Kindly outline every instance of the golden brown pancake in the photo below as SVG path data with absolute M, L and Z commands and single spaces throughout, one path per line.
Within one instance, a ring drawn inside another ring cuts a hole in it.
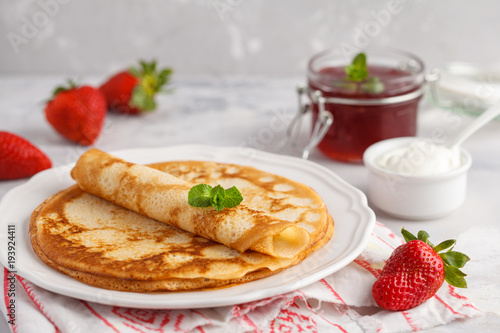
M 245 166 L 210 162 L 188 161 L 177 161 L 151 165 L 158 170 L 168 172 L 186 181 L 198 183 L 223 184 L 225 188 L 235 185 L 241 190 L 248 207 L 299 225 L 309 231 L 311 241 L 304 250 L 291 258 L 281 258 L 249 250 L 242 252 L 147 217 L 83 191 L 75 185 L 49 198 L 34 211 L 30 223 L 30 231 L 32 246 L 39 258 L 51 267 L 89 285 L 107 289 L 138 292 L 178 290 L 190 290 L 219 287 L 247 282 L 274 274 L 301 261 L 311 252 L 328 242 L 333 233 L 333 222 L 319 196 L 307 186 L 276 175 Z
M 72 170 L 71 175 L 81 189 L 87 192 L 151 218 L 228 246 L 242 252 L 249 249 L 279 257 L 293 257 L 309 245 L 309 232 L 299 225 L 267 214 L 261 211 L 248 207 L 245 203 L 218 211 L 212 207 L 193 207 L 188 202 L 188 193 L 195 184 L 161 171 L 142 165 L 131 163 L 96 149 L 90 149 L 80 157 Z
M 249 207 L 280 219 L 292 222 L 308 231 L 310 236 L 310 243 L 313 244 L 323 237 L 327 225 L 326 221 L 328 214 L 327 210 L 320 196 L 312 189 L 306 185 L 281 176 L 265 172 L 252 167 L 225 163 L 219 163 L 208 161 L 172 161 L 148 165 L 150 167 L 165 172 L 192 183 L 205 183 L 213 186 L 220 184 L 225 188 L 236 186 L 241 192 L 244 198 L 244 203 Z

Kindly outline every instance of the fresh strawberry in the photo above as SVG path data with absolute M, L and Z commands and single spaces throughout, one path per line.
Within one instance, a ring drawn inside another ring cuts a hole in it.
M 455 240 L 447 240 L 435 246 L 428 240 L 429 236 L 425 231 L 420 231 L 417 238 L 403 228 L 401 232 L 405 239 L 406 243 L 396 248 L 387 261 L 372 289 L 373 296 L 377 304 L 382 308 L 395 311 L 409 309 L 421 304 L 434 295 L 442 285 L 445 279 L 451 285 L 462 288 L 466 288 L 465 274 L 458 269 L 463 267 L 470 258 L 462 253 L 450 250 L 444 253 L 440 252 L 451 247 L 455 244 Z
M 50 159 L 41 151 L 27 140 L 17 135 L 4 131 L 0 131 L 0 180 L 16 179 L 28 177 L 33 175 L 52 166 Z
M 98 89 L 88 86 L 83 86 L 77 87 L 74 83 L 70 82 L 68 87 L 58 87 L 54 92 L 53 97 L 47 104 L 45 108 L 45 114 L 48 121 L 54 128 L 58 132 L 63 136 L 72 141 L 84 145 L 92 145 L 99 135 L 103 126 L 107 111 L 106 105 L 106 101 L 103 95 Z
M 117 112 L 127 114 L 139 114 L 145 111 L 153 111 L 156 107 L 155 96 L 169 80 L 172 70 L 168 68 L 161 70 L 157 70 L 155 61 L 148 63 L 141 61 L 139 69 L 133 68 L 116 74 L 108 79 L 100 88 L 101 92 L 105 95 L 107 102 L 108 109 Z

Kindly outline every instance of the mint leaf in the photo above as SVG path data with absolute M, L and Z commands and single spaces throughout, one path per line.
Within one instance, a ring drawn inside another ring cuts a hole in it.
M 191 206 L 198 207 L 207 207 L 211 206 L 211 195 L 212 186 L 204 184 L 200 184 L 193 186 L 190 190 L 188 194 L 188 202 Z
M 225 206 L 225 198 L 226 198 L 225 194 L 225 190 L 219 185 L 218 185 L 212 189 L 210 193 L 210 202 L 213 207 L 218 211 L 224 210 Z
M 224 204 L 226 208 L 231 208 L 236 206 L 240 204 L 243 199 L 241 192 L 234 186 L 224 191 L 226 192 L 225 193 L 225 199 Z
M 198 184 L 191 188 L 188 194 L 188 202 L 191 206 L 198 207 L 206 207 L 213 206 L 218 212 L 226 208 L 231 208 L 240 204 L 243 198 L 239 190 L 234 186 L 226 190 L 220 185 L 213 187 L 206 184 Z
M 385 86 L 378 77 L 369 77 L 369 73 L 367 65 L 367 57 L 365 53 L 361 52 L 356 55 L 353 59 L 351 64 L 347 65 L 344 69 L 347 76 L 344 79 L 345 81 L 353 83 L 350 85 L 343 82 L 340 87 L 350 91 L 357 91 L 359 87 L 360 92 L 371 94 L 377 94 L 381 93 L 385 90 Z
M 345 67 L 345 71 L 349 79 L 353 81 L 358 82 L 363 80 L 368 77 L 369 73 L 366 64 L 366 57 L 365 53 L 358 53 L 354 58 L 351 64 Z
M 361 84 L 361 90 L 366 93 L 375 94 L 381 93 L 384 91 L 385 87 L 378 77 L 371 77 L 365 80 L 365 82 Z
M 355 92 L 356 92 L 358 88 L 358 84 L 349 80 L 348 78 L 344 78 L 344 81 L 340 82 L 340 81 L 333 82 L 332 85 L 333 87 L 344 90 L 344 91 Z

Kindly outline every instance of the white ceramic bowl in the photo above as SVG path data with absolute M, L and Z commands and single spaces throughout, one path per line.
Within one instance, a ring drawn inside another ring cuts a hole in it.
M 454 170 L 442 173 L 429 175 L 403 175 L 380 167 L 375 161 L 383 154 L 408 145 L 412 142 L 423 139 L 412 137 L 402 137 L 380 141 L 371 146 L 364 152 L 363 161 L 369 172 L 368 179 L 368 198 L 371 204 L 390 215 L 403 219 L 420 220 L 436 219 L 448 215 L 461 206 L 465 200 L 467 184 L 467 172 L 471 165 L 471 155 L 461 148 L 461 166 Z

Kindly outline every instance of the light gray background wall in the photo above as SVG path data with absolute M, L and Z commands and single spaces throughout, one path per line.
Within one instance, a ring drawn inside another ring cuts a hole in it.
M 79 74 L 108 72 L 134 63 L 139 58 L 157 58 L 163 64 L 173 66 L 178 74 L 251 74 L 294 75 L 303 73 L 307 59 L 314 53 L 327 48 L 342 45 L 371 44 L 388 45 L 408 50 L 421 56 L 430 68 L 452 60 L 480 62 L 498 62 L 500 58 L 500 1 L 490 0 L 469 1 L 445 0 L 388 0 L 141 0 L 0 0 L 0 74 L 23 73 L 48 73 Z

